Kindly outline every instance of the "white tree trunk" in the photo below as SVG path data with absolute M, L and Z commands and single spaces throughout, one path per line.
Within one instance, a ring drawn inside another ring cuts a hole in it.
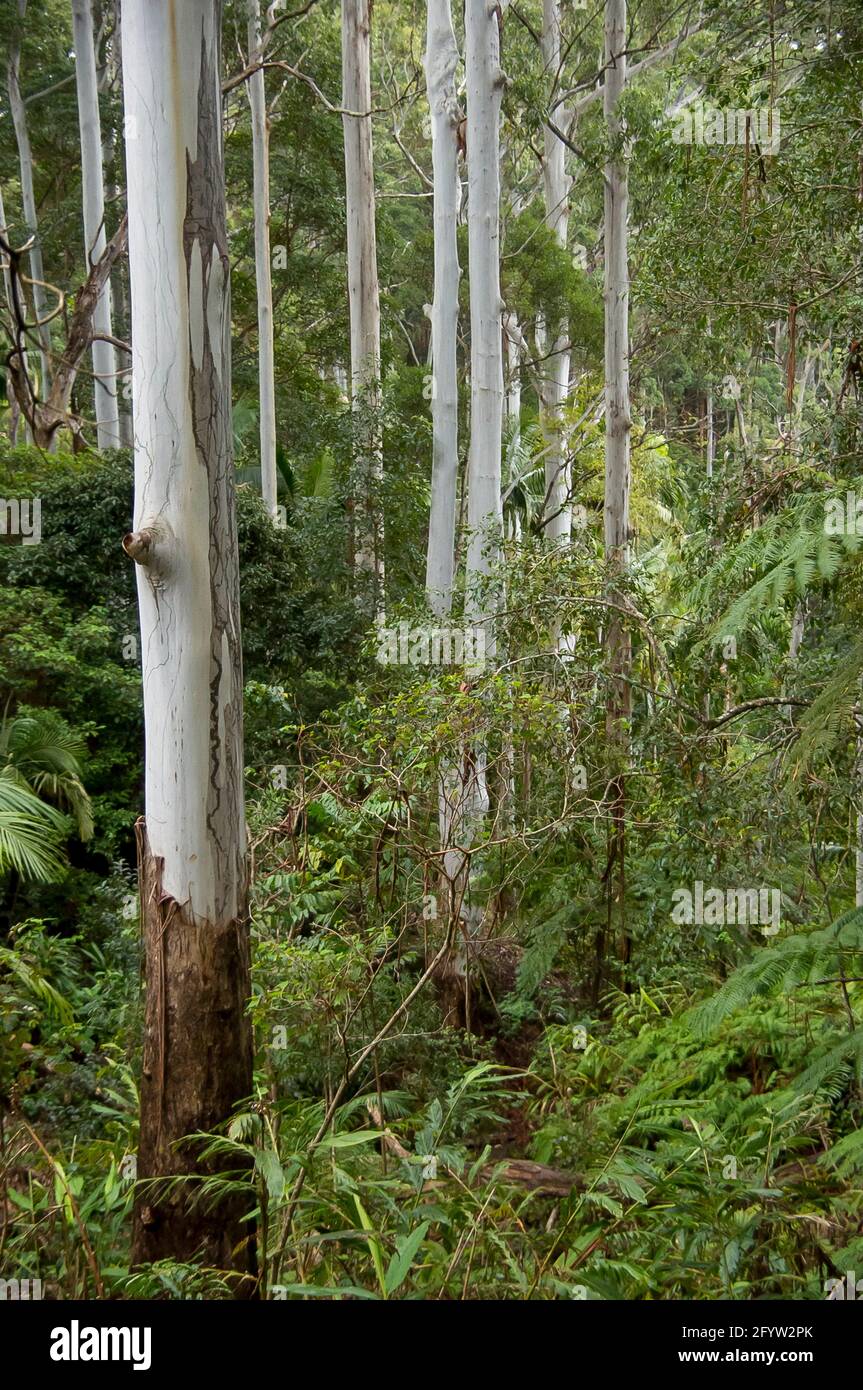
M 124 66 L 127 119 L 134 137 L 127 136 L 129 254 L 132 294 L 136 489 L 135 532 L 149 538 L 138 561 L 147 739 L 146 804 L 151 850 L 164 861 L 163 887 L 201 923 L 235 919 L 243 899 L 245 853 L 242 782 L 240 661 L 231 443 L 228 249 L 223 226 L 216 225 L 208 200 L 223 200 L 223 188 L 209 185 L 221 177 L 221 132 L 204 125 L 199 100 L 220 117 L 222 100 L 204 86 L 218 81 L 214 0 L 186 0 L 181 12 L 168 0 L 126 0 Z
M 805 624 L 806 608 L 805 603 L 802 599 L 797 601 L 793 615 L 788 654 L 789 665 L 795 663 L 798 659 L 805 631 Z
M 112 0 L 113 29 L 103 68 L 97 70 L 99 93 L 122 94 L 122 21 L 120 0 Z M 103 168 L 110 170 L 105 179 L 106 198 L 111 202 L 121 195 L 120 181 L 123 177 L 122 146 L 122 123 L 112 125 L 103 138 Z M 120 436 L 122 447 L 133 448 L 133 438 L 131 398 L 131 362 L 124 351 L 118 362 L 121 374 L 117 379 Z M 117 336 L 128 340 L 130 319 L 127 263 L 120 263 L 112 276 L 112 314 Z
M 605 454 L 604 541 L 610 600 L 614 606 L 609 609 L 605 638 L 609 681 L 606 709 L 606 733 L 614 774 L 610 783 L 609 866 L 607 881 L 610 926 L 613 903 L 618 903 L 623 929 L 620 955 L 625 969 L 630 960 L 631 938 L 625 926 L 624 873 L 625 839 L 625 774 L 629 753 L 631 638 L 619 610 L 621 595 L 616 582 L 629 563 L 630 451 L 631 417 L 629 378 L 628 172 L 619 102 L 626 86 L 627 0 L 605 0 L 604 108 L 610 152 L 604 169 L 605 353 Z M 593 996 L 598 996 L 606 969 L 605 954 L 610 945 L 605 928 L 598 934 Z
M 521 410 L 521 344 L 523 340 L 517 316 L 513 310 L 504 315 L 504 336 L 506 360 L 506 381 L 505 410 L 508 438 L 506 475 L 504 479 L 504 498 L 508 497 L 515 484 L 521 438 L 520 422 Z M 514 508 L 510 512 L 511 519 L 506 530 L 508 538 L 519 541 L 522 533 L 520 512 Z
M 568 543 L 571 535 L 571 515 L 570 482 L 566 465 L 561 415 L 569 389 L 570 363 L 568 322 L 564 321 L 542 335 L 548 357 L 539 365 L 542 382 L 543 429 L 546 443 L 545 462 L 546 523 L 545 534 L 553 541 Z M 565 147 L 560 139 L 545 125 L 543 175 L 546 225 L 563 251 L 567 247 L 569 181 L 565 167 Z M 560 0 L 543 0 L 542 53 L 546 78 L 557 86 L 561 57 Z M 556 107 L 555 123 L 565 129 L 569 121 L 564 106 Z
M 606 402 L 604 538 L 607 561 L 615 568 L 624 568 L 628 561 L 631 420 L 629 378 L 628 174 L 625 155 L 620 146 L 622 132 L 618 106 L 626 84 L 626 0 L 605 0 L 605 52 L 604 107 L 609 139 L 615 146 L 605 168 L 604 214 L 605 312 L 605 388 Z
M 797 424 L 801 421 L 807 394 L 814 378 L 820 348 L 807 350 L 802 377 L 796 403 L 795 416 Z
M 707 391 L 706 404 L 706 470 L 708 478 L 712 478 L 715 460 L 715 433 L 714 410 L 714 401 L 712 389 Z
M 458 303 L 460 273 L 457 244 L 457 223 L 461 192 L 458 164 L 457 131 L 459 116 L 456 89 L 458 57 L 449 0 L 428 0 L 425 66 L 428 99 L 430 107 L 434 194 L 434 297 L 431 314 L 432 362 L 432 416 L 433 448 L 426 588 L 428 605 L 440 617 L 450 612 L 453 584 L 458 464 L 458 407 L 457 352 Z
M 342 0 L 342 105 L 345 111 L 343 122 L 345 156 L 348 284 L 350 315 L 351 360 L 351 395 L 362 425 L 354 505 L 357 568 L 371 575 L 375 594 L 375 616 L 382 619 L 384 566 L 383 553 L 383 524 L 380 491 L 383 473 L 379 416 L 380 406 L 380 311 L 377 263 L 371 108 L 371 0 Z
M 41 344 L 40 359 L 41 380 L 39 393 L 43 399 L 47 396 L 51 380 L 50 359 L 50 329 L 45 320 L 48 313 L 48 300 L 44 287 L 44 273 L 33 178 L 33 164 L 26 119 L 26 111 L 20 89 L 20 30 L 26 15 L 27 0 L 17 0 L 19 23 L 11 42 L 8 70 L 8 93 L 19 158 L 22 204 L 26 226 L 34 239 L 29 255 L 32 280 L 33 305 L 38 324 L 37 335 Z
M 510 426 L 510 438 L 512 446 L 517 450 L 520 443 L 521 386 L 521 353 L 520 342 L 521 336 L 517 315 L 512 310 L 506 314 L 504 321 L 506 349 L 507 380 L 506 385 L 506 416 Z
M 499 232 L 500 176 L 499 133 L 503 78 L 500 66 L 499 6 L 486 0 L 466 0 L 465 21 L 467 108 L 468 218 L 471 342 L 471 430 L 468 464 L 468 520 L 466 617 L 485 628 L 486 653 L 494 655 L 493 594 L 476 588 L 496 565 L 500 549 L 501 517 L 501 454 L 503 405 L 502 304 L 499 274 L 500 237 Z
M 92 19 L 91 0 L 72 0 L 73 38 L 76 62 L 76 76 L 82 170 L 85 257 L 87 270 L 103 255 L 106 246 L 102 146 Z M 91 350 L 94 378 L 94 394 L 98 447 L 100 451 L 121 446 L 118 404 L 118 384 L 115 349 L 112 342 L 105 340 L 113 335 L 110 278 L 108 278 L 94 310 L 93 329 L 94 337 Z
M 258 351 L 261 481 L 263 502 L 271 515 L 276 516 L 277 501 L 276 424 L 275 405 L 273 305 L 270 242 L 269 132 L 264 74 L 262 66 L 249 79 L 248 88 L 252 123 L 256 279 L 258 314 Z M 250 63 L 262 58 L 260 0 L 248 0 L 248 43 Z
M 486 0 L 467 0 L 465 11 L 465 60 L 467 95 L 468 229 L 470 289 L 471 361 L 465 619 L 484 640 L 486 657 L 495 656 L 495 596 L 487 582 L 499 560 L 501 545 L 501 458 L 504 396 L 502 318 L 499 272 L 500 164 L 499 133 L 503 78 L 500 66 L 500 7 Z M 443 865 L 451 886 L 451 904 L 460 902 L 466 887 L 469 862 L 466 854 L 489 808 L 486 747 L 480 742 L 461 751 L 459 768 L 446 768 L 440 806 L 445 845 L 460 847 L 446 852 Z M 474 910 L 462 908 L 463 920 L 477 924 Z
M 738 394 L 734 402 L 739 444 L 745 457 L 749 455 L 749 441 L 742 401 Z
M 242 686 L 238 567 L 232 454 L 229 256 L 225 223 L 220 46 L 222 0 L 124 0 L 124 76 L 133 342 L 135 465 L 135 528 L 123 545 L 136 564 L 141 633 L 146 760 L 146 823 L 139 828 L 139 866 L 146 949 L 147 1013 L 141 1098 L 140 1177 L 187 1171 L 193 1156 L 173 1148 L 178 1136 L 219 1123 L 251 1085 L 251 1040 L 243 1010 L 248 990 L 247 879 L 243 785 Z M 191 1208 L 178 1190 L 136 1205 L 134 1258 L 183 1254 L 199 1244 L 208 1259 L 248 1268 L 247 1245 L 233 1217 Z

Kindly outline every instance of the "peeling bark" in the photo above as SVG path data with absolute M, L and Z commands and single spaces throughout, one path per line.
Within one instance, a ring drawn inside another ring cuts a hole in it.
M 247 925 L 239 920 L 201 925 L 164 890 L 164 862 L 151 853 L 143 819 L 137 828 L 142 914 L 146 937 L 144 980 L 147 1001 L 142 1068 L 141 1126 L 138 1153 L 138 1179 L 193 1172 L 198 1175 L 217 1171 L 218 1164 L 200 1165 L 193 1146 L 172 1147 L 184 1135 L 213 1130 L 223 1122 L 232 1101 L 251 1090 L 252 1054 L 245 1013 L 248 995 L 249 951 Z M 253 1228 L 242 1221 L 248 1204 L 236 1196 L 213 1207 L 192 1201 L 184 1186 L 162 1197 L 158 1188 L 143 1190 L 135 1206 L 133 1224 L 133 1257 L 136 1262 L 200 1257 L 209 1267 L 249 1274 L 248 1283 L 237 1286 L 240 1297 L 250 1295 L 255 1268 Z

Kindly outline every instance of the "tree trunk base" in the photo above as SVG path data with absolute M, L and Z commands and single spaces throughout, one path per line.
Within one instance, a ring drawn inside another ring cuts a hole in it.
M 254 1297 L 256 1292 L 255 1226 L 248 1218 L 251 1194 L 235 1193 L 223 1198 L 201 1197 L 201 1182 L 208 1177 L 233 1170 L 234 1177 L 242 1177 L 235 1159 L 219 1156 L 202 1160 L 200 1143 L 177 1143 L 189 1135 L 213 1131 L 229 1119 L 236 1104 L 252 1092 L 252 1037 L 246 1007 L 249 994 L 249 941 L 246 921 L 196 925 L 178 902 L 162 891 L 162 862 L 150 852 L 144 821 L 137 824 L 146 1004 L 137 1177 L 139 1181 L 192 1174 L 193 1179 L 162 1190 L 160 1185 L 140 1188 L 134 1208 L 132 1254 L 133 1266 L 164 1259 L 194 1262 L 236 1275 L 236 1297 Z

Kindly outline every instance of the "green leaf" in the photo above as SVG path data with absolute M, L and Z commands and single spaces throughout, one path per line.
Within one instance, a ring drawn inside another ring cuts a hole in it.
M 379 1237 L 375 1234 L 373 1224 L 360 1199 L 359 1194 L 354 1194 L 354 1201 L 363 1230 L 368 1233 L 369 1244 L 376 1273 L 383 1296 L 387 1297 L 387 1287 L 383 1264 L 383 1250 Z
M 398 1239 L 396 1243 L 396 1250 L 391 1259 L 385 1277 L 385 1286 L 387 1295 L 394 1293 L 402 1284 L 410 1269 L 417 1252 L 425 1237 L 430 1223 L 425 1221 L 406 1236 Z
M 335 1134 L 331 1134 L 321 1142 L 320 1148 L 342 1149 L 376 1141 L 383 1136 L 384 1130 L 358 1130 Z
M 283 1195 L 285 1187 L 285 1175 L 278 1154 L 272 1149 L 261 1149 L 256 1152 L 255 1159 L 256 1166 L 263 1176 L 269 1196 L 277 1200 Z

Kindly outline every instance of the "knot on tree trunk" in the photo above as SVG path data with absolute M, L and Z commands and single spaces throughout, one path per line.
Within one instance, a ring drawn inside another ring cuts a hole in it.
M 167 573 L 170 563 L 170 534 L 163 523 L 157 524 L 153 523 L 128 533 L 123 537 L 122 544 L 125 553 L 137 564 L 148 571 L 152 578 L 163 577 Z

